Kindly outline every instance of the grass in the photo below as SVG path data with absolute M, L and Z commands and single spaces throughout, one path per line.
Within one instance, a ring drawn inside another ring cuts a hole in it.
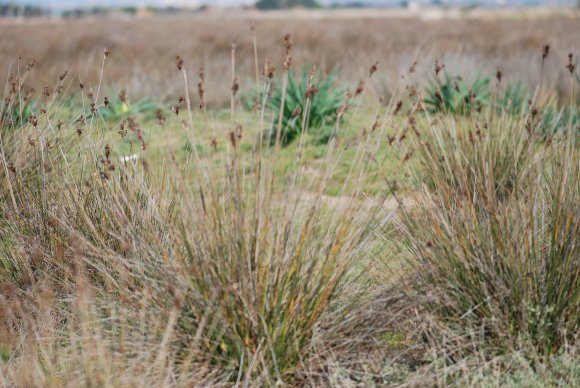
M 411 71 L 403 76 L 409 96 L 396 91 L 388 102 L 372 95 L 382 71 L 373 59 L 361 70 L 362 80 L 339 107 L 331 130 L 337 135 L 322 144 L 306 125 L 312 105 L 305 94 L 295 140 L 283 147 L 284 113 L 295 49 L 289 36 L 279 43 L 284 65 L 273 74 L 252 75 L 252 88 L 263 89 L 261 110 L 243 111 L 239 81 L 244 69 L 243 48 L 228 45 L 229 67 L 220 74 L 227 84 L 229 108 L 212 109 L 207 103 L 212 90 L 204 75 L 221 69 L 206 67 L 197 81 L 191 81 L 189 59 L 178 60 L 167 82 L 174 86 L 170 98 L 134 99 L 109 94 L 119 86 L 114 75 L 109 89 L 107 73 L 118 71 L 115 49 L 100 55 L 97 81 L 78 87 L 78 79 L 66 76 L 26 103 L 32 114 L 20 117 L 20 102 L 27 88 L 14 77 L 7 87 L 2 117 L 14 117 L 0 123 L 0 335 L 0 382 L 5 385 L 30 386 L 94 385 L 98 386 L 189 385 L 300 386 L 497 385 L 572 384 L 578 371 L 577 335 L 580 316 L 579 228 L 578 209 L 580 164 L 574 120 L 568 120 L 568 130 L 545 138 L 536 129 L 543 124 L 528 108 L 517 112 L 490 96 L 492 103 L 481 109 L 428 111 L 422 98 L 424 90 Z M 268 102 L 268 87 L 279 84 L 278 108 Z M 569 112 L 576 111 L 574 77 L 570 77 Z M 35 67 L 14 76 L 33 81 Z M 538 101 L 556 94 L 545 84 Z M 273 126 L 274 142 L 262 135 Z M 197 98 L 191 92 L 192 82 L 199 82 Z

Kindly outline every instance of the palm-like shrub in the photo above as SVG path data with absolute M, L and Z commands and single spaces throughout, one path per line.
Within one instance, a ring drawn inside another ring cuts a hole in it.
M 450 113 L 465 114 L 487 105 L 489 101 L 489 88 L 490 78 L 477 75 L 475 79 L 471 82 L 465 80 L 459 76 L 455 76 L 445 73 L 442 81 L 438 78 L 431 82 L 426 91 L 426 95 L 424 102 L 428 110 L 432 112 L 443 112 Z
M 289 72 L 284 105 L 282 109 L 281 143 L 286 146 L 299 136 L 303 130 L 316 137 L 318 141 L 325 142 L 329 137 L 337 119 L 337 112 L 344 100 L 344 89 L 337 85 L 338 72 L 334 71 L 325 76 L 317 72 L 313 77 L 312 82 L 309 81 L 309 72 L 304 69 L 297 78 L 293 72 Z M 272 141 L 275 139 L 283 92 L 281 85 L 277 82 L 273 96 L 269 100 L 269 106 L 274 114 L 274 120 L 270 137 Z M 307 96 L 307 92 L 311 84 L 317 89 Z M 302 128 L 303 122 L 303 115 L 306 115 L 305 128 Z M 309 100 L 308 108 L 305 104 Z

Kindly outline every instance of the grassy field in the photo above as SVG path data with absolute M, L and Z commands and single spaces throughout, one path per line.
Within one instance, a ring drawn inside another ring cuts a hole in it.
M 580 133 L 578 54 L 573 51 L 580 34 L 575 12 L 527 11 L 523 13 L 482 11 L 407 13 L 358 11 L 349 12 L 225 13 L 214 11 L 199 15 L 126 19 L 43 20 L 0 23 L 0 69 L 6 76 L 0 122 L 0 385 L 14 386 L 575 386 L 580 379 L 578 340 L 580 320 L 580 156 L 576 146 Z

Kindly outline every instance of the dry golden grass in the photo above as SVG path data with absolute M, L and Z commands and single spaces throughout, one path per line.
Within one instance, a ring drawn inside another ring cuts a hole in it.
M 200 66 L 206 67 L 207 99 L 210 107 L 226 105 L 229 100 L 229 79 L 221 75 L 228 74 L 230 65 L 229 48 L 236 39 L 239 53 L 237 67 L 242 89 L 255 82 L 254 59 L 250 26 L 255 25 L 259 41 L 258 54 L 260 64 L 269 57 L 280 70 L 282 54 L 279 41 L 285 33 L 292 33 L 295 44 L 294 60 L 296 68 L 316 64 L 325 71 L 338 66 L 344 79 L 355 82 L 363 77 L 369 63 L 378 59 L 381 64 L 374 91 L 378 95 L 390 95 L 400 83 L 400 76 L 415 61 L 419 61 L 418 74 L 430 74 L 434 59 L 443 60 L 448 71 L 469 77 L 478 71 L 491 74 L 501 65 L 507 82 L 521 82 L 532 90 L 538 85 L 540 76 L 539 50 L 545 42 L 552 43 L 552 54 L 546 64 L 544 84 L 562 94 L 566 94 L 567 82 L 561 75 L 561 63 L 580 36 L 580 22 L 577 14 L 540 12 L 526 14 L 482 12 L 459 17 L 451 14 L 426 18 L 421 15 L 363 11 L 348 13 L 319 12 L 317 17 L 305 17 L 308 13 L 271 14 L 249 13 L 211 13 L 186 16 L 164 16 L 128 19 L 88 19 L 68 21 L 44 20 L 23 24 L 0 23 L 0 74 L 7 74 L 10 67 L 14 68 L 20 55 L 25 63 L 34 57 L 43 71 L 28 79 L 32 85 L 50 82 L 67 67 L 89 84 L 96 84 L 100 65 L 95 59 L 101 47 L 111 47 L 116 54 L 108 64 L 106 83 L 118 89 L 126 88 L 130 97 L 155 96 L 160 99 L 175 95 L 181 88 L 180 81 L 172 76 L 174 55 L 179 54 L 186 59 L 190 73 L 195 74 Z
M 544 15 L 536 19 L 490 14 L 462 18 L 381 17 L 361 12 L 358 18 L 313 18 L 324 13 L 257 16 L 258 50 L 255 56 L 250 19 L 232 14 L 121 20 L 105 19 L 1 25 L 0 70 L 8 73 L 0 119 L 0 386 L 339 386 L 571 384 L 580 373 L 577 340 L 580 269 L 578 264 L 579 196 L 577 97 L 577 71 L 571 49 L 580 29 L 574 15 Z M 330 112 L 336 116 L 327 143 L 317 143 L 308 119 L 331 93 L 310 72 L 300 92 L 289 79 L 290 70 L 313 64 L 324 70 L 340 67 L 343 80 L 354 86 Z M 503 69 L 476 105 L 475 87 L 443 89 L 441 73 L 430 90 L 422 87 L 445 63 L 445 70 L 468 77 Z M 548 93 L 568 101 L 557 131 L 544 125 Z M 301 123 L 295 142 L 283 148 L 289 120 L 284 110 L 297 92 L 304 102 L 290 114 Z M 522 94 L 525 107 L 509 105 L 501 99 L 509 83 L 521 81 L 537 94 Z M 147 97 L 157 101 L 135 115 L 124 101 L 123 88 L 131 98 Z M 259 84 L 259 110 L 241 112 L 241 98 Z M 453 100 L 458 109 L 437 108 L 428 95 Z M 277 68 L 275 74 L 258 74 L 268 56 Z M 400 190 L 408 181 L 415 193 Z M 38 65 L 25 68 L 32 57 Z M 408 68 L 417 59 L 417 71 Z

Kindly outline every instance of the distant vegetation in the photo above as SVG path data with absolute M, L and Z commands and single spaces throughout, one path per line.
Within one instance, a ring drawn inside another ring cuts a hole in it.
M 284 9 L 301 7 L 302 8 L 315 8 L 320 6 L 315 0 L 260 0 L 256 2 L 256 7 L 259 9 Z
M 29 5 L 24 5 L 16 3 L 8 2 L 10 3 L 0 3 L 0 17 L 31 17 L 44 16 L 50 13 L 48 9 L 39 6 Z

